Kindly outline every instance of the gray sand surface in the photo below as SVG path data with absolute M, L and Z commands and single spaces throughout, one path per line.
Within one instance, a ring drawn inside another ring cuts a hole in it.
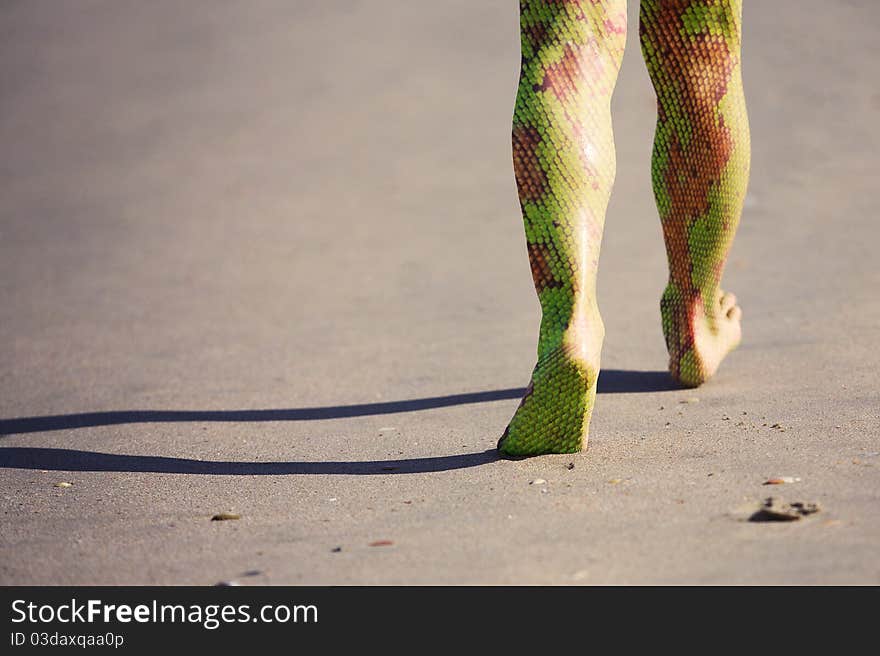
M 599 285 L 607 338 L 589 449 L 583 454 L 501 462 L 492 452 L 533 366 L 539 311 L 529 273 L 511 163 L 509 132 L 519 63 L 517 9 L 512 0 L 378 1 L 16 0 L 0 10 L 0 584 L 214 584 L 587 583 L 880 583 L 880 288 L 878 196 L 880 5 L 873 0 L 746 2 L 744 74 L 752 128 L 753 164 L 748 203 L 725 279 L 744 309 L 744 342 L 711 383 L 696 391 L 670 389 L 658 317 L 666 260 L 648 178 L 655 102 L 638 48 L 637 2 L 631 0 L 629 45 L 614 102 L 619 174 L 606 226 Z M 820 504 L 822 512 L 791 524 L 744 521 L 761 500 L 770 495 Z M 796 484 L 762 486 L 772 476 L 800 477 Z M 221 510 L 240 513 L 239 521 L 210 521 Z

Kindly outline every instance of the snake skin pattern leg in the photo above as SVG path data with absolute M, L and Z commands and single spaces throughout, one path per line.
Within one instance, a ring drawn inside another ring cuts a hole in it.
M 596 303 L 596 274 L 605 214 L 615 174 L 615 156 L 609 104 L 624 51 L 626 35 L 626 0 L 520 0 L 522 66 L 513 119 L 513 160 L 531 270 L 542 313 L 536 365 L 524 398 L 499 441 L 498 451 L 509 458 L 579 451 L 585 446 L 596 390 L 604 328 Z
M 640 33 L 642 52 L 657 95 L 658 114 L 652 164 L 653 187 L 662 225 L 669 265 L 669 281 L 661 301 L 662 325 L 670 357 L 669 365 L 672 376 L 684 386 L 698 386 L 714 374 L 723 358 L 740 343 L 740 311 L 734 295 L 723 293 L 719 284 L 741 214 L 748 180 L 750 157 L 750 136 L 741 76 L 742 0 L 642 0 L 640 8 Z

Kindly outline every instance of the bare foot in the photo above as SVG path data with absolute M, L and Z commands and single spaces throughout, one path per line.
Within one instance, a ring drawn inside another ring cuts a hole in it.
M 539 361 L 534 370 L 531 381 L 517 410 L 498 443 L 498 450 L 501 455 L 511 457 L 525 457 L 553 453 L 572 453 L 580 451 L 586 444 L 589 423 L 595 400 L 598 370 L 574 358 L 562 348 Z
M 523 457 L 554 453 L 573 453 L 582 450 L 586 445 L 590 421 L 595 401 L 604 328 L 597 309 L 580 313 L 581 319 L 573 322 L 563 337 L 561 345 L 543 353 L 533 371 L 531 381 L 517 410 L 498 443 L 499 454 L 509 457 Z
M 697 387 L 713 376 L 722 361 L 741 342 L 741 310 L 734 294 L 717 290 L 709 307 L 705 307 L 699 293 L 687 302 L 673 285 L 668 285 L 661 302 L 661 311 L 663 319 L 663 328 L 670 357 L 669 367 L 672 377 L 686 387 Z

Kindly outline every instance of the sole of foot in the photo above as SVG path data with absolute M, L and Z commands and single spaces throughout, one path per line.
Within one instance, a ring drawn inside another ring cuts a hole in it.
M 521 458 L 549 454 L 576 453 L 586 446 L 589 424 L 594 404 L 599 369 L 573 357 L 564 349 L 559 349 L 538 362 L 533 372 L 531 381 L 517 410 L 498 443 L 498 451 L 501 456 L 509 458 Z

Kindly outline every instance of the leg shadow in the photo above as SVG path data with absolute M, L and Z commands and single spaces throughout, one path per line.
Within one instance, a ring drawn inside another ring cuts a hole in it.
M 672 379 L 667 371 L 641 371 L 605 369 L 600 371 L 597 387 L 597 394 L 640 393 L 646 393 L 678 390 L 683 388 Z
M 258 475 L 389 475 L 427 473 L 469 468 L 487 464 L 499 460 L 495 449 L 474 453 L 436 457 L 380 461 L 264 462 L 208 461 L 167 457 L 112 454 L 68 449 L 8 447 L 0 449 L 0 468 L 8 468 L 58 471 L 148 473 L 249 476 Z
M 519 399 L 525 393 L 525 388 L 508 388 L 496 390 L 386 402 L 306 408 L 235 410 L 127 410 L 24 417 L 0 419 L 0 435 L 29 433 L 123 424 L 197 422 L 252 422 L 321 420 L 412 412 L 460 405 Z M 598 394 L 660 392 L 678 388 L 666 371 L 633 371 L 613 370 L 601 370 L 598 383 Z

